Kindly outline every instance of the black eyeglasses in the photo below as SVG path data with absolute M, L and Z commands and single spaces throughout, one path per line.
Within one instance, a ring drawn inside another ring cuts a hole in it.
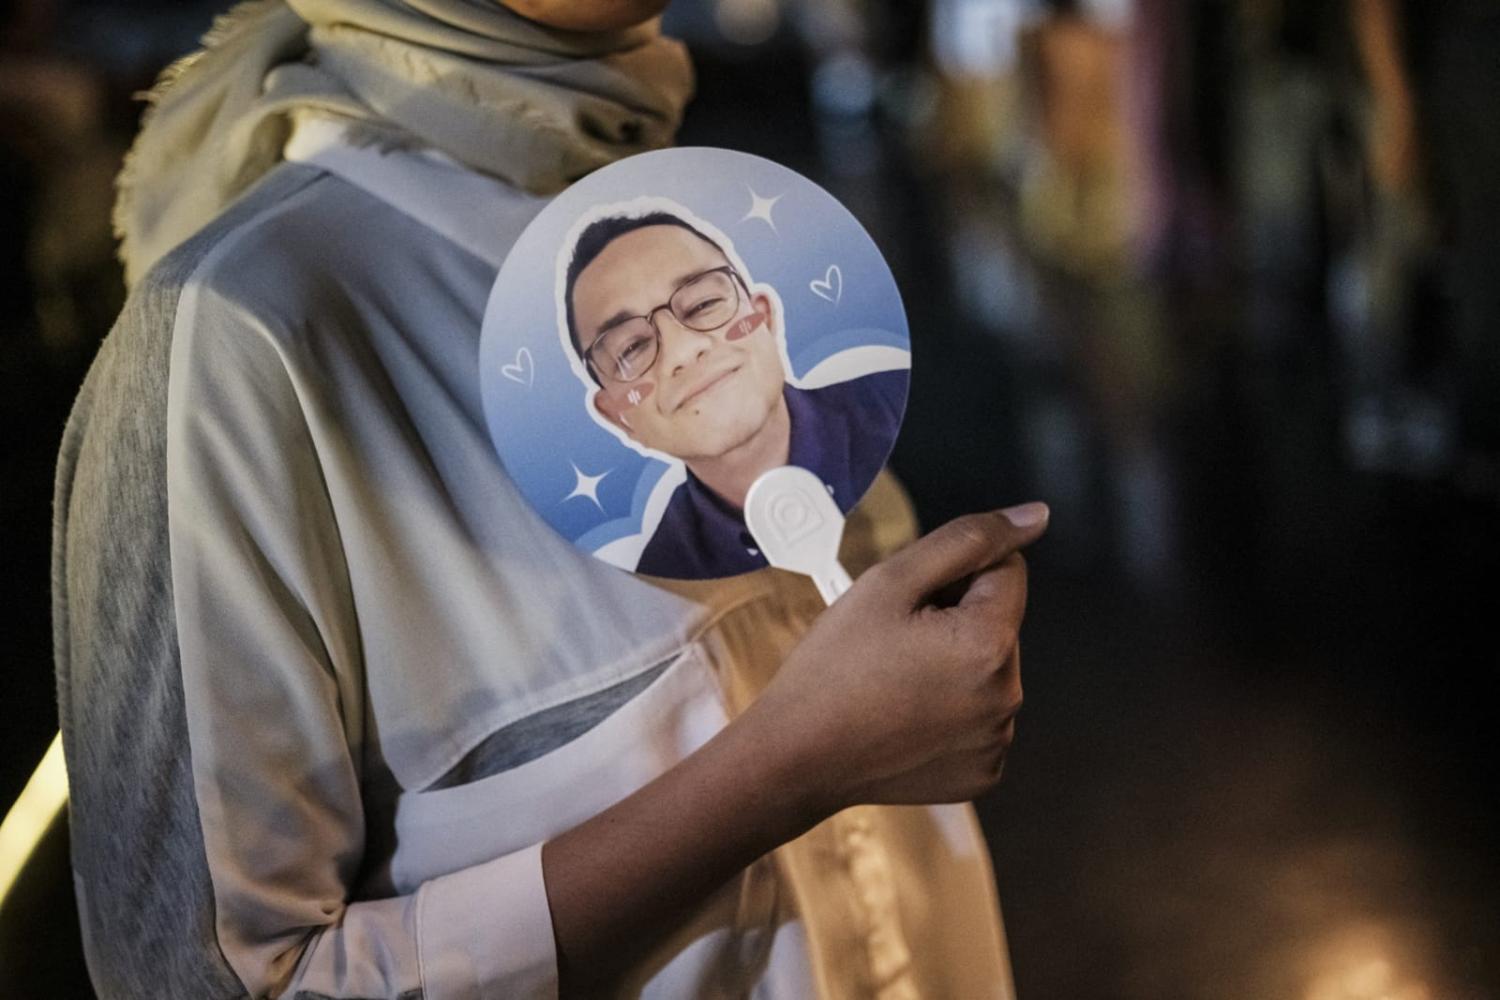
M 743 281 L 733 267 L 726 265 L 698 273 L 681 284 L 667 302 L 653 308 L 645 314 L 627 318 L 611 326 L 592 342 L 584 354 L 584 360 L 601 379 L 614 382 L 629 382 L 639 378 L 652 368 L 660 352 L 660 332 L 654 321 L 655 314 L 663 309 L 669 310 L 678 324 L 698 332 L 710 332 L 730 322 L 738 312 L 740 304 L 739 288 Z

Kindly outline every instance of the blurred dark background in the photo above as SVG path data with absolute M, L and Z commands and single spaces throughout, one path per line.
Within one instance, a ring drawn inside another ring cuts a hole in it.
M 1027 709 L 1004 786 L 979 806 L 990 838 L 1022 998 L 1477 1000 L 1500 997 L 1500 817 L 1490 677 L 1499 663 L 1490 626 L 1500 614 L 1500 4 L 1490 0 L 678 0 L 667 24 L 695 50 L 700 86 L 680 141 L 758 152 L 815 178 L 854 211 L 886 253 L 907 301 L 915 353 L 911 407 L 893 462 L 929 528 L 958 513 L 1040 497 L 1053 505 L 1053 529 L 1032 556 L 1032 601 L 1025 633 Z M 55 732 L 48 593 L 51 472 L 63 422 L 84 370 L 123 301 L 109 223 L 112 181 L 141 109 L 131 97 L 200 35 L 222 3 L 133 0 L 0 1 L 0 405 L 6 667 L 0 686 L 0 806 L 9 809 Z M 62 819 L 55 822 L 0 909 L 0 997 L 87 997 Z

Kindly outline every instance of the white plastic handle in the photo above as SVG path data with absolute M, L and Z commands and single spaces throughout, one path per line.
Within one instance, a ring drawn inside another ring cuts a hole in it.
M 745 523 L 771 566 L 801 573 L 812 578 L 825 602 L 830 604 L 851 586 L 851 578 L 838 561 L 838 551 L 844 528 L 844 518 L 822 481 L 812 472 L 796 466 L 782 466 L 763 473 L 752 485 L 746 497 Z

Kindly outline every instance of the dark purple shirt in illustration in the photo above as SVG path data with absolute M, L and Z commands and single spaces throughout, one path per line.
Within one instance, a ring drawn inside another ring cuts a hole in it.
M 866 491 L 885 462 L 902 420 L 909 378 L 906 369 L 882 372 L 812 390 L 784 387 L 790 420 L 789 463 L 812 471 L 823 481 L 841 511 L 847 514 Z M 644 549 L 636 570 L 646 574 L 683 579 L 702 579 L 730 576 L 766 567 L 767 563 L 747 529 L 740 511 L 729 505 L 689 472 L 686 481 L 673 492 L 661 521 Z

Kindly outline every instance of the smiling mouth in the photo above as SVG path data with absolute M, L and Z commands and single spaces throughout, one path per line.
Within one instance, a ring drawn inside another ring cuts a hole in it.
M 674 408 L 674 412 L 678 411 L 705 393 L 714 388 L 739 371 L 741 366 L 736 366 L 712 378 L 695 388 L 682 398 Z

